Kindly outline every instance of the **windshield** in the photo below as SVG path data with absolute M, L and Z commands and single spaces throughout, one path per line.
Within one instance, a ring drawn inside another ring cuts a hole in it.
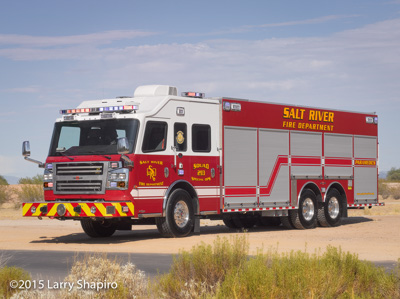
M 50 148 L 49 156 L 70 155 L 108 155 L 117 154 L 117 139 L 123 137 L 128 138 L 129 144 L 129 152 L 132 153 L 134 151 L 139 123 L 137 119 L 113 119 L 109 120 L 98 120 L 82 121 L 60 122 L 55 124 L 52 140 Z

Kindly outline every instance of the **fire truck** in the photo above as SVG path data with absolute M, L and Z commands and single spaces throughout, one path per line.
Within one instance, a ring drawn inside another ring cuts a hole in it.
M 193 233 L 200 233 L 200 219 L 222 220 L 229 228 L 238 229 L 269 225 L 283 225 L 288 228 L 311 229 L 318 225 L 326 227 L 338 226 L 351 208 L 363 208 L 384 205 L 378 202 L 378 116 L 374 113 L 362 113 L 255 101 L 227 97 L 209 98 L 199 92 L 183 92 L 179 97 L 176 87 L 161 85 L 138 86 L 133 96 L 82 102 L 77 108 L 60 110 L 61 116 L 55 123 L 48 156 L 45 163 L 30 158 L 30 141 L 23 142 L 23 155 L 26 160 L 36 163 L 44 169 L 44 202 L 23 203 L 23 216 L 64 220 L 78 220 L 86 234 L 91 237 L 109 237 L 117 230 L 130 230 L 134 224 L 155 224 L 163 237 L 183 237 Z

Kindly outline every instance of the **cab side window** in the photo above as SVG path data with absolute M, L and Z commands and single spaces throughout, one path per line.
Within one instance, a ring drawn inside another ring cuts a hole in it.
M 142 152 L 148 152 L 165 151 L 167 143 L 167 132 L 168 126 L 166 122 L 148 121 L 146 126 L 142 148 Z
M 192 129 L 192 150 L 195 152 L 210 152 L 211 150 L 211 129 L 210 125 L 193 124 Z
M 187 150 L 187 127 L 186 123 L 175 123 L 174 126 L 174 147 L 175 145 L 177 151 L 184 152 Z

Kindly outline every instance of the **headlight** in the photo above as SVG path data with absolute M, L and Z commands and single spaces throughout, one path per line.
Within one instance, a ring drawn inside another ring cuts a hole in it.
M 53 174 L 51 173 L 47 173 L 46 175 L 45 173 L 43 177 L 45 181 L 52 181 L 53 179 Z
M 109 174 L 108 172 L 107 188 L 110 189 L 115 189 L 119 190 L 122 189 L 126 189 L 128 185 L 129 171 L 128 169 L 124 168 L 120 168 L 116 169 L 110 169 Z

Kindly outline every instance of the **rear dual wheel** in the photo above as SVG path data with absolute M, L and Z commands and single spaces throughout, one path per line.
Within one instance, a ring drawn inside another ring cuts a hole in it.
M 308 229 L 315 228 L 317 224 L 317 216 L 318 212 L 317 207 L 317 202 L 315 193 L 309 189 L 306 189 L 302 194 L 299 201 L 299 206 L 297 210 L 289 210 L 289 219 L 287 219 L 294 228 L 301 229 Z
M 319 207 L 318 212 L 318 222 L 321 226 L 326 227 L 330 227 L 339 226 L 341 222 L 343 207 L 343 202 L 341 194 L 335 189 L 329 191 L 324 203 Z
M 226 215 L 223 219 L 224 224 L 229 228 L 234 229 L 246 229 L 251 228 L 257 223 L 257 219 L 255 215 L 249 214 L 237 214 L 233 215 Z

